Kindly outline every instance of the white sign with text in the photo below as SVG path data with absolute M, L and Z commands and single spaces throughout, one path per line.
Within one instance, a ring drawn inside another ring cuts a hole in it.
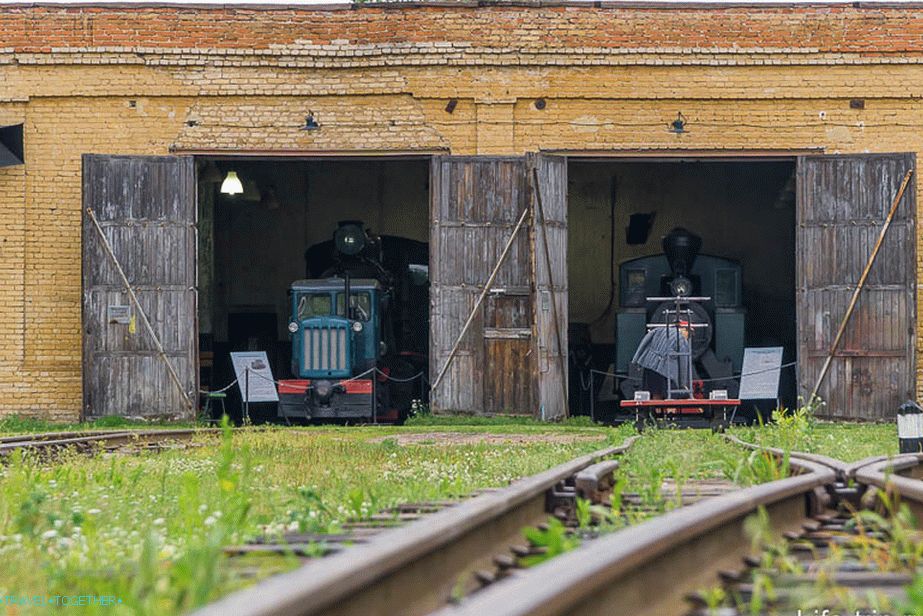
M 241 394 L 243 400 L 249 402 L 278 402 L 279 398 L 267 356 L 264 351 L 254 351 L 250 352 L 234 352 L 230 354 Z
M 741 377 L 739 399 L 746 400 L 777 399 L 784 347 L 764 347 L 762 348 L 745 348 Z

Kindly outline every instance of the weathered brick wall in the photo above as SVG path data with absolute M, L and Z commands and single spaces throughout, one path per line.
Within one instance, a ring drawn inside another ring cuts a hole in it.
M 742 149 L 853 152 L 923 151 L 918 127 L 923 95 L 923 8 L 853 8 L 849 6 L 691 9 L 572 6 L 407 6 L 323 9 L 0 7 L 0 125 L 25 122 L 27 166 L 0 168 L 0 411 L 75 420 L 81 406 L 80 343 L 80 154 L 161 154 L 183 150 L 324 151 L 447 151 L 459 154 L 515 154 L 533 150 Z M 666 129 L 679 110 L 688 118 L 688 132 L 677 136 Z M 323 125 L 320 131 L 297 130 L 310 109 Z M 851 109 L 850 99 L 864 99 L 864 109 Z M 458 100 L 452 114 L 445 110 L 449 99 Z

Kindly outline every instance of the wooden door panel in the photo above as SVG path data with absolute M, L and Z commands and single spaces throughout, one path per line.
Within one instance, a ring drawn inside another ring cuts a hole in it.
M 566 416 L 567 412 L 567 320 L 568 316 L 567 267 L 567 165 L 564 157 L 536 155 L 531 160 L 536 169 L 542 203 L 541 213 L 545 218 L 537 223 L 532 237 L 535 255 L 535 297 L 533 303 L 539 367 L 539 402 L 542 418 L 547 419 Z M 546 243 L 550 266 L 546 254 Z
M 185 394 L 194 402 L 197 389 L 196 266 L 196 211 L 194 163 L 192 157 L 149 157 L 85 155 L 83 159 L 83 207 L 92 209 L 141 306 L 181 382 Z M 187 417 L 191 414 L 184 397 L 170 377 L 168 369 L 142 322 L 93 223 L 85 219 L 83 233 L 84 412 L 87 417 L 118 415 L 161 417 Z M 110 322 L 109 306 L 130 306 L 135 325 Z
M 519 339 L 484 337 L 485 354 L 492 369 L 485 374 L 485 404 L 488 408 L 497 409 L 501 412 L 532 415 L 533 396 L 532 372 L 524 372 L 519 368 L 530 363 L 530 353 L 532 345 L 530 337 Z
M 431 174 L 431 338 L 430 342 L 431 374 L 438 374 L 448 359 L 452 347 L 511 235 L 521 213 L 528 205 L 527 167 L 524 157 L 445 157 L 433 159 Z M 525 307 L 520 300 L 510 303 L 489 297 L 481 305 L 442 381 L 430 395 L 434 409 L 531 414 L 535 411 L 532 392 L 533 356 L 521 352 L 522 341 L 505 337 L 504 328 L 517 327 L 522 323 L 522 314 L 530 313 L 531 296 L 525 295 Z M 498 290 L 511 287 L 529 289 L 531 285 L 531 256 L 527 229 L 521 229 L 492 286 Z M 518 386 L 509 388 L 514 380 Z
M 805 157 L 798 160 L 798 228 L 796 233 L 799 387 L 801 394 L 807 398 L 815 383 L 868 258 L 873 249 L 898 188 L 907 170 L 916 167 L 913 154 L 863 155 Z M 912 181 L 898 208 L 819 394 L 826 404 L 819 413 L 830 418 L 877 419 L 893 416 L 898 405 L 915 394 L 916 255 L 915 214 L 915 185 Z

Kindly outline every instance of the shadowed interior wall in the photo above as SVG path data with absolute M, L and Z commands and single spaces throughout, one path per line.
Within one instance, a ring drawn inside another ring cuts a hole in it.
M 778 321 L 794 324 L 794 197 L 789 182 L 794 172 L 794 162 L 759 162 L 737 163 L 711 162 L 574 162 L 569 167 L 569 320 L 575 323 L 590 323 L 593 343 L 614 344 L 615 314 L 618 304 L 618 264 L 628 259 L 662 253 L 661 240 L 673 227 L 682 226 L 703 238 L 701 253 L 739 260 L 743 268 L 743 301 L 748 310 L 748 345 L 780 344 Z M 629 217 L 632 213 L 655 213 L 648 241 L 642 245 L 628 245 L 625 240 Z M 614 259 L 611 245 L 614 214 Z M 614 284 L 609 275 L 615 267 Z M 784 340 L 791 347 L 795 340 Z M 610 294 L 614 297 L 609 309 Z
M 304 253 L 311 245 L 331 239 L 339 220 L 361 220 L 375 233 L 428 241 L 428 161 L 344 161 L 292 162 L 267 160 L 259 162 L 220 162 L 223 171 L 235 169 L 243 182 L 255 181 L 259 187 L 275 186 L 279 208 L 269 209 L 257 202 L 220 194 L 217 183 L 209 187 L 215 197 L 215 267 L 214 330 L 201 333 L 212 333 L 218 341 L 228 341 L 227 314 L 234 312 L 276 312 L 278 340 L 286 340 L 289 307 L 287 291 L 292 281 L 306 277 Z M 209 254 L 201 254 L 200 259 L 209 260 Z

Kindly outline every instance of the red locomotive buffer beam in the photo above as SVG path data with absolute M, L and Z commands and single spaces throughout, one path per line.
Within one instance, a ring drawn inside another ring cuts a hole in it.
M 305 379 L 291 379 L 279 381 L 278 390 L 278 394 L 305 394 L 308 388 L 311 384 L 311 380 Z M 355 380 L 341 380 L 336 384 L 343 387 L 345 393 L 350 394 L 371 394 L 373 390 L 371 379 L 357 379 Z
M 624 400 L 620 402 L 621 409 L 634 409 L 636 416 L 636 426 L 639 430 L 643 429 L 646 423 L 656 420 L 675 420 L 679 425 L 699 426 L 703 420 L 714 430 L 721 431 L 729 425 L 729 419 L 741 403 L 741 399 L 731 399 L 719 400 L 690 398 L 692 399 L 641 400 Z
M 326 380 L 298 379 L 288 379 L 279 382 L 278 391 L 280 400 L 279 411 L 281 416 L 297 419 L 311 419 L 325 420 L 335 418 L 353 420 L 379 422 L 394 422 L 400 419 L 399 411 L 386 401 L 379 400 L 377 409 L 373 407 L 376 388 L 371 378 L 358 379 Z
M 666 414 L 706 414 L 718 410 L 728 411 L 740 406 L 742 400 L 736 399 L 719 400 L 701 399 L 691 399 L 651 400 L 624 400 L 619 403 L 622 408 L 643 408 L 655 412 L 660 412 Z

